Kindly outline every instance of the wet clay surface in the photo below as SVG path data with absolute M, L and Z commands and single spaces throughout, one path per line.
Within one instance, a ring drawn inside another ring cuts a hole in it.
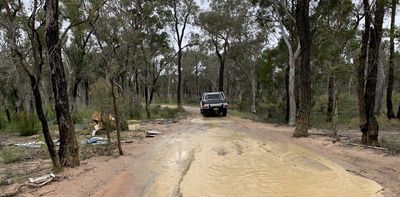
M 183 123 L 187 127 L 184 131 L 165 136 L 146 153 L 134 166 L 137 181 L 141 180 L 136 191 L 140 191 L 137 195 L 144 196 L 274 196 L 381 196 L 380 192 L 382 187 L 373 181 L 351 174 L 340 166 L 310 151 L 299 146 L 283 142 L 276 142 L 272 141 L 262 142 L 252 138 L 244 132 L 239 131 L 243 129 L 233 120 L 219 117 L 212 118 L 194 117 Z
M 122 157 L 108 157 L 92 158 L 88 160 L 78 168 L 68 169 L 63 173 L 68 177 L 60 182 L 56 182 L 32 192 L 24 192 L 22 196 L 166 196 L 294 196 L 400 196 L 400 160 L 398 156 L 391 156 L 365 149 L 345 146 L 339 142 L 333 143 L 329 138 L 317 136 L 311 136 L 307 138 L 296 139 L 292 138 L 293 128 L 284 126 L 275 126 L 271 124 L 259 123 L 233 116 L 204 118 L 198 112 L 198 108 L 185 108 L 192 114 L 188 117 L 174 124 L 147 124 L 148 128 L 163 133 L 153 138 L 147 138 L 140 143 L 124 144 L 123 148 L 126 155 Z

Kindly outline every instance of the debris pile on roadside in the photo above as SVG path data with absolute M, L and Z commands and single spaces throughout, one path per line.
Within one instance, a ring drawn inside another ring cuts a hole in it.
M 42 148 L 45 144 L 43 141 L 42 141 L 31 141 L 33 142 L 20 143 L 12 144 L 17 147 L 27 148 L 38 149 Z M 59 146 L 60 144 L 59 139 L 55 139 L 57 140 L 53 140 L 53 142 L 55 146 Z
M 36 142 L 34 142 L 20 143 L 14 144 L 14 146 L 28 148 L 41 148 L 42 146 L 43 144 L 44 146 L 44 142 L 40 141 Z
M 128 125 L 128 129 L 129 131 L 133 131 L 137 130 L 141 128 L 141 121 L 139 120 L 128 120 L 126 121 Z
M 149 131 L 145 131 L 145 134 L 146 138 L 151 138 L 156 136 L 157 135 L 161 134 L 161 132 L 153 130 L 147 130 Z
M 54 180 L 55 177 L 56 179 L 56 174 L 55 176 L 52 172 L 51 174 L 48 174 L 40 177 L 34 178 L 29 178 L 30 185 L 31 183 L 32 185 L 33 186 L 39 187 L 44 185 Z
M 93 137 L 84 141 L 82 141 L 82 144 L 86 144 L 97 145 L 107 144 L 108 143 L 106 138 L 100 137 Z
M 13 189 L 14 190 L 9 192 L 3 191 L 0 195 L 0 197 L 7 197 L 19 195 L 17 194 L 20 193 L 24 187 L 38 188 L 43 186 L 53 181 L 56 181 L 61 180 L 61 177 L 59 177 L 52 173 L 38 177 L 34 178 L 28 178 L 28 181 L 25 181 L 24 183 L 17 186 Z M 9 185 L 13 184 L 13 182 L 9 180 L 1 180 L 0 183 L 1 186 L 4 182 L 4 185 Z

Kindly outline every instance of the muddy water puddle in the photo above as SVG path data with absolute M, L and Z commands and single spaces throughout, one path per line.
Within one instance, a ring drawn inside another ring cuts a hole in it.
M 145 155 L 147 161 L 137 164 L 140 172 L 136 177 L 143 182 L 141 196 L 269 196 L 380 196 L 379 192 L 382 188 L 376 182 L 351 174 L 338 165 L 298 146 L 289 144 L 272 142 L 264 143 L 251 138 L 247 134 L 219 127 L 210 127 L 209 129 L 197 132 L 195 128 L 188 132 L 169 136 L 153 147 L 152 151 Z M 219 120 L 194 118 L 190 123 L 207 124 L 222 124 Z

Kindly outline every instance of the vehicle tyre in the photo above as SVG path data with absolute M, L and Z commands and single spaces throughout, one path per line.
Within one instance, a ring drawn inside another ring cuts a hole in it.
M 226 116 L 227 114 L 227 109 L 224 109 L 222 113 L 223 116 Z

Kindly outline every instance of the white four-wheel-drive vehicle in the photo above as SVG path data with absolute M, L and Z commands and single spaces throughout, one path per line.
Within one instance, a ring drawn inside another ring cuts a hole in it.
M 203 93 L 202 97 L 200 99 L 200 109 L 201 113 L 205 116 L 213 114 L 221 114 L 225 117 L 227 115 L 228 103 L 225 96 L 223 92 L 206 92 L 208 93 Z

